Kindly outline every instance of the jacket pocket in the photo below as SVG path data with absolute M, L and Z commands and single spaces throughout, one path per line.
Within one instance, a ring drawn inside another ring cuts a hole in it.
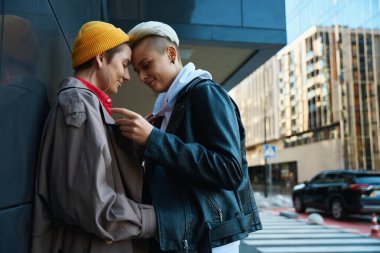
M 213 209 L 213 210 L 217 212 L 218 216 L 218 220 L 219 222 L 223 222 L 223 214 L 222 209 L 221 207 L 213 197 L 211 194 L 207 193 L 203 191 L 202 191 L 204 195 L 208 200 L 209 203 Z
M 70 93 L 61 93 L 59 97 L 59 103 L 62 109 L 65 121 L 67 125 L 80 128 L 85 121 L 87 117 L 86 115 L 85 106 L 83 102 L 80 98 L 77 92 L 72 92 Z

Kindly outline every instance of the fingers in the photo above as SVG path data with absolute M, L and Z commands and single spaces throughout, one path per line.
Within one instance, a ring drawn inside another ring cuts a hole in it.
M 141 145 L 145 144 L 150 134 L 154 127 L 144 118 L 139 114 L 124 108 L 112 108 L 112 112 L 123 116 L 122 118 L 115 120 L 115 124 L 119 126 L 121 132 L 124 136 Z
M 154 127 L 149 124 L 146 126 L 142 126 L 133 124 L 128 126 L 126 125 L 120 125 L 119 128 L 122 134 L 123 135 L 128 138 L 140 145 L 145 145 L 150 134 Z
M 132 133 L 128 130 L 126 131 L 120 128 L 120 131 L 123 136 L 129 138 L 127 139 L 131 139 L 133 142 L 134 140 L 133 136 L 132 138 L 133 133 Z
M 131 126 L 135 124 L 134 121 L 128 118 L 119 118 L 121 119 L 116 119 L 115 122 L 116 125 L 120 125 Z
M 140 117 L 140 115 L 134 112 L 124 108 L 111 108 L 111 111 L 114 113 L 122 115 L 129 118 L 133 118 Z
M 126 122 L 124 119 L 119 119 L 121 120 L 116 121 L 116 126 L 117 124 L 120 130 L 120 131 L 124 136 L 133 140 L 132 135 L 133 135 L 137 132 L 137 128 L 135 124 L 134 123 L 127 120 Z

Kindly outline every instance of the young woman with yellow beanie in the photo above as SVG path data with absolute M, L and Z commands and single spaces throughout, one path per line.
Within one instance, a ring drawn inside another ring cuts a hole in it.
M 128 69 L 131 59 L 131 49 L 126 43 L 129 39 L 126 33 L 110 24 L 98 21 L 91 21 L 82 26 L 75 41 L 72 54 L 72 65 L 75 71 L 74 77 L 65 78 L 61 83 L 56 102 L 53 106 L 44 128 L 37 177 L 33 228 L 32 235 L 32 252 L 37 253 L 67 252 L 71 253 L 96 252 L 118 253 L 123 252 L 146 252 L 146 245 L 143 240 L 129 240 L 137 238 L 142 239 L 155 235 L 156 225 L 155 213 L 152 206 L 140 204 L 142 195 L 142 171 L 133 151 L 132 144 L 119 133 L 110 114 L 111 100 L 106 93 L 116 94 L 120 86 L 130 78 Z

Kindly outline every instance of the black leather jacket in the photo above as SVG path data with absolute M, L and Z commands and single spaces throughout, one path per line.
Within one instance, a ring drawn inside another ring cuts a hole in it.
M 211 252 L 211 247 L 217 247 L 247 237 L 248 233 L 262 229 L 261 224 L 249 178 L 245 150 L 245 135 L 244 130 L 237 107 L 222 87 L 211 80 L 194 79 L 178 95 L 166 132 L 154 128 L 145 147 L 143 156 L 146 161 L 145 171 L 153 204 L 155 207 L 158 221 L 159 243 L 162 250 L 206 252 Z

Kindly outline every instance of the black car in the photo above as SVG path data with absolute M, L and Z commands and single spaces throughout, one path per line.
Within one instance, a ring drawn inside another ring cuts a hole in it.
M 380 173 L 372 173 L 364 171 L 338 170 L 330 170 L 319 173 L 309 182 L 305 181 L 304 183 L 294 186 L 292 194 L 293 204 L 296 211 L 300 213 L 304 212 L 308 207 L 330 211 L 334 219 L 343 219 L 346 215 L 351 214 L 380 213 Z

